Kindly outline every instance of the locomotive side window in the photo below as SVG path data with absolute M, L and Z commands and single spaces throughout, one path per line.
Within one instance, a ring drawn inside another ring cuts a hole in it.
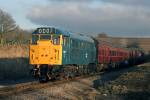
M 66 46 L 66 41 L 67 43 L 66 38 L 66 37 L 63 37 L 63 45 Z
M 63 39 L 63 45 L 65 46 L 69 46 L 69 44 L 74 45 L 74 40 L 64 36 Z
M 83 47 L 84 49 L 84 44 L 82 40 L 80 43 L 82 49 Z
M 76 40 L 72 39 L 72 47 L 73 47 L 77 46 L 75 45 L 75 41 Z
M 56 35 L 53 35 L 52 40 L 54 45 L 59 45 L 60 43 L 60 36 Z

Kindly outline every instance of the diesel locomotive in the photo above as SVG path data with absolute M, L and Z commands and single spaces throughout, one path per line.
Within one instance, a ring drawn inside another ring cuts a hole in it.
M 131 62 L 137 58 L 142 56 L 142 51 L 137 49 L 132 49 L 122 48 L 114 46 L 109 43 L 101 41 L 99 41 L 94 38 L 84 35 L 61 30 L 56 28 L 50 27 L 40 27 L 35 30 L 32 34 L 32 39 L 30 45 L 29 53 L 30 57 L 30 64 L 34 66 L 33 67 L 32 74 L 33 72 L 34 77 L 38 77 L 40 82 L 45 82 L 52 79 L 57 79 L 55 78 L 61 77 L 65 78 L 74 77 L 78 75 L 95 73 L 105 69 L 110 69 L 114 67 L 124 66 L 129 64 L 129 60 Z

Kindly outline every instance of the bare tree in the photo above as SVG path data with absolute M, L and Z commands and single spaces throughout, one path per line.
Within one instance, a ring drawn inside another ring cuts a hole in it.
M 11 16 L 11 15 L 7 13 L 0 9 L 0 39 L 2 44 L 3 40 L 3 36 L 7 33 L 14 31 L 17 27 L 17 26 L 15 22 Z
M 127 45 L 128 48 L 132 48 L 130 47 L 135 48 L 139 48 L 139 43 L 136 41 L 133 42 Z
M 98 36 L 100 38 L 107 38 L 107 36 L 108 38 L 107 33 L 103 32 L 101 33 L 99 33 Z

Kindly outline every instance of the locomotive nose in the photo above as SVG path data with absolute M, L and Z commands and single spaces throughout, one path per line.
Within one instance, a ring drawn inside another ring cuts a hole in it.
M 48 64 L 50 61 L 50 46 L 40 46 L 39 49 L 39 60 L 41 64 Z
M 30 63 L 35 64 L 50 64 L 51 60 L 51 56 L 50 58 L 51 54 L 51 50 L 52 44 L 51 46 L 51 41 L 47 41 L 41 40 L 37 42 L 37 45 L 31 45 L 30 48 L 31 49 L 30 52 Z
M 51 41 L 43 40 L 39 41 L 38 42 L 38 55 L 39 63 L 42 64 L 50 64 L 50 59 L 51 61 L 50 57 L 51 53 L 51 49 L 52 45 L 51 47 Z
M 30 63 L 33 64 L 43 64 L 56 65 L 60 65 L 62 62 L 62 46 L 60 45 L 53 45 L 51 41 L 49 40 L 41 40 L 37 42 L 37 45 L 30 45 Z

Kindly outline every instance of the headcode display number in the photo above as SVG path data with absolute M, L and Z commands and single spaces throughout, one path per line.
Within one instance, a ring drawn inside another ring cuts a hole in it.
M 38 33 L 41 34 L 49 34 L 50 33 L 50 29 L 48 28 L 40 28 L 39 30 L 38 28 Z

